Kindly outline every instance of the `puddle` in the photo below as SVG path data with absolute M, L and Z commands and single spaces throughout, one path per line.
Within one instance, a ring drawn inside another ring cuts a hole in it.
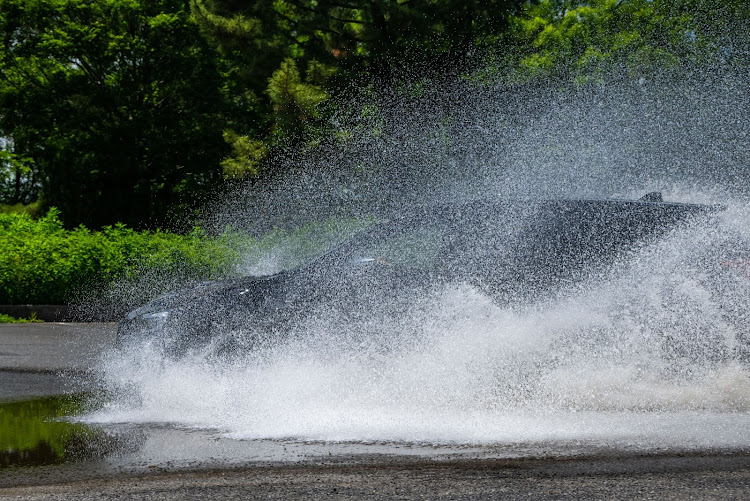
M 81 423 L 72 422 L 68 418 L 83 412 L 86 402 L 86 397 L 82 395 L 45 397 L 22 401 L 0 403 L 0 468 L 20 466 L 36 466 L 58 464 L 99 458 L 127 448 L 127 441 L 122 436 L 105 431 L 101 428 Z
M 235 467 L 250 465 L 344 462 L 363 463 L 373 460 L 425 460 L 429 461 L 592 456 L 604 454 L 665 453 L 746 451 L 749 417 L 743 413 L 725 415 L 690 413 L 650 420 L 644 415 L 623 416 L 591 414 L 589 420 L 609 420 L 612 429 L 631 429 L 632 433 L 621 436 L 609 431 L 605 440 L 595 434 L 562 439 L 553 437 L 480 443 L 405 441 L 345 441 L 305 440 L 290 438 L 260 439 L 239 439 L 229 436 L 222 430 L 179 426 L 153 422 L 131 423 L 92 423 L 96 399 L 88 393 L 0 403 L 0 474 L 0 484 L 19 482 L 29 473 L 28 467 L 63 465 L 65 469 L 59 471 L 110 474 L 148 471 Z M 708 440 L 701 431 L 707 428 L 713 430 Z M 644 432 L 643 420 L 648 421 L 651 433 Z M 577 415 L 578 421 L 585 422 L 585 416 Z M 665 433 L 666 428 L 673 429 L 672 435 Z M 676 427 L 683 431 L 675 434 Z

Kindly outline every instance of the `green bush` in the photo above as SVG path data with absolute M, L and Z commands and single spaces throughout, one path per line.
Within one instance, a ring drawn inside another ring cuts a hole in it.
M 36 314 L 32 313 L 28 318 L 19 318 L 13 317 L 9 315 L 0 313 L 0 324 L 15 323 L 39 323 L 44 322 L 36 318 Z
M 24 204 L 18 203 L 13 205 L 7 204 L 0 204 L 0 213 L 26 213 L 35 219 L 43 215 L 42 208 L 42 201 L 38 201 L 28 204 Z
M 101 231 L 92 231 L 82 226 L 70 231 L 64 229 L 56 209 L 52 209 L 36 222 L 26 213 L 0 213 L 0 304 L 42 303 L 51 304 L 63 304 L 75 293 L 86 287 L 110 283 L 119 279 L 132 277 L 145 269 L 155 269 L 193 279 L 209 279 L 224 275 L 239 261 L 241 249 L 230 245 L 239 238 L 228 234 L 220 237 L 209 237 L 198 228 L 185 236 L 161 231 L 149 232 L 138 232 L 121 225 L 106 227 Z

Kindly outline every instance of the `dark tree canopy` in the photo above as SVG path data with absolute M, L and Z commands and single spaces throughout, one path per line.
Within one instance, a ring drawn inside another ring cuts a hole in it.
M 39 177 L 44 203 L 59 207 L 66 223 L 97 226 L 121 221 L 133 225 L 152 224 L 166 218 L 172 208 L 212 185 L 221 174 L 217 164 L 224 151 L 222 113 L 225 107 L 221 79 L 212 49 L 205 43 L 184 2 L 178 0 L 116 1 L 58 0 L 3 0 L 0 4 L 0 31 L 5 49 L 0 54 L 0 132 L 14 141 L 14 155 L 32 158 Z
M 719 75 L 725 68 L 747 72 L 749 65 L 750 2 L 743 0 L 97 0 L 0 0 L 0 203 L 29 203 L 39 199 L 44 206 L 57 206 L 68 227 L 82 223 L 94 227 L 121 222 L 140 227 L 162 225 L 173 215 L 183 216 L 204 193 L 221 188 L 226 180 L 244 184 L 279 170 L 277 158 L 294 158 L 338 137 L 327 121 L 338 102 L 335 94 L 354 88 L 365 93 L 377 86 L 396 95 L 438 92 L 441 78 L 519 86 L 596 86 L 610 79 L 636 82 L 662 75 L 684 75 L 696 61 Z M 377 103 L 363 103 L 364 109 L 344 113 L 377 114 Z
M 334 64 L 350 71 L 368 71 L 374 78 L 388 79 L 395 65 L 422 61 L 431 68 L 449 68 L 460 64 L 479 42 L 493 38 L 507 28 L 510 14 L 518 12 L 526 0 L 299 0 L 238 2 L 234 0 L 191 0 L 191 5 L 198 21 L 226 53 L 236 56 L 236 62 L 249 70 L 246 76 L 251 81 L 259 75 L 269 75 L 286 56 L 301 60 L 316 60 L 325 64 Z M 255 82 L 257 89 L 264 87 L 265 81 Z M 248 50 L 249 46 L 259 50 Z
M 310 134 L 320 136 L 320 108 L 330 95 L 354 82 L 366 80 L 387 86 L 412 75 L 445 77 L 462 73 L 477 47 L 494 41 L 508 26 L 510 15 L 519 11 L 526 0 L 259 0 L 249 2 L 230 0 L 191 0 L 191 7 L 197 21 L 231 66 L 231 84 L 245 92 L 259 114 L 241 130 L 232 130 L 226 135 L 234 153 L 223 162 L 225 174 L 229 177 L 257 176 L 261 166 L 272 156 L 274 145 L 290 144 L 296 149 L 311 141 Z

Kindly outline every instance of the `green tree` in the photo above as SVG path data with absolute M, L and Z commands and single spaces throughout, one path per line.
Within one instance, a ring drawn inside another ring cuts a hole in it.
M 38 170 L 43 202 L 59 208 L 68 227 L 82 223 L 96 227 L 120 221 L 133 225 L 153 224 L 164 220 L 176 205 L 186 206 L 198 193 L 211 187 L 221 175 L 219 161 L 225 153 L 222 116 L 227 112 L 223 78 L 217 67 L 215 51 L 205 42 L 185 0 L 1 0 L 0 5 L 0 35 L 4 44 L 0 56 L 0 134 L 14 141 L 16 158 L 29 159 Z
M 528 7 L 519 15 L 511 18 L 514 31 L 517 37 L 525 42 L 525 48 L 519 61 L 525 78 L 552 75 L 572 79 L 579 83 L 595 82 L 614 77 L 623 77 L 629 80 L 682 70 L 696 62 L 705 63 L 725 57 L 727 51 L 747 57 L 747 47 L 740 47 L 750 26 L 750 4 L 742 0 L 717 1 L 713 0 L 592 0 L 584 2 L 569 0 L 544 0 Z
M 279 69 L 275 71 L 270 79 L 267 91 L 273 105 L 276 126 L 287 135 L 298 136 L 302 127 L 316 118 L 318 114 L 317 107 L 327 99 L 326 92 L 320 87 L 307 83 L 302 82 L 296 63 L 293 59 L 287 58 L 282 63 Z
M 323 139 L 330 133 L 323 128 L 327 98 L 365 79 L 396 87 L 399 80 L 432 75 L 440 77 L 461 72 L 476 47 L 496 40 L 496 35 L 507 27 L 509 13 L 517 12 L 525 0 L 256 0 L 249 2 L 226 0 L 191 0 L 193 15 L 233 67 L 229 73 L 235 88 L 253 96 L 252 104 L 257 118 L 235 128 L 226 136 L 234 153 L 224 161 L 225 172 L 236 178 L 238 173 L 261 174 L 265 158 L 274 158 L 273 150 L 280 145 L 300 150 Z
M 17 149 L 11 139 L 0 140 L 0 203 L 13 205 L 20 204 L 28 204 L 33 202 L 37 199 L 39 190 L 38 175 L 38 170 L 32 158 L 16 153 Z
M 507 28 L 509 14 L 519 11 L 525 0 L 257 0 L 250 2 L 238 2 L 231 0 L 192 0 L 191 5 L 196 16 L 204 27 L 227 52 L 244 53 L 246 63 L 258 68 L 268 78 L 270 68 L 276 69 L 280 61 L 287 57 L 308 60 L 314 59 L 325 64 L 348 63 L 358 70 L 366 69 L 375 77 L 389 79 L 395 64 L 425 62 L 423 69 L 431 65 L 441 70 L 460 64 L 476 45 Z M 263 50 L 266 60 L 255 54 L 250 48 Z

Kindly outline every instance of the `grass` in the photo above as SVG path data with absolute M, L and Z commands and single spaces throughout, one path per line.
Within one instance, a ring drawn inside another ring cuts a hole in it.
M 36 313 L 31 313 L 30 318 L 16 318 L 9 315 L 4 314 L 0 314 L 0 324 L 17 323 L 39 323 L 44 321 L 36 318 Z

